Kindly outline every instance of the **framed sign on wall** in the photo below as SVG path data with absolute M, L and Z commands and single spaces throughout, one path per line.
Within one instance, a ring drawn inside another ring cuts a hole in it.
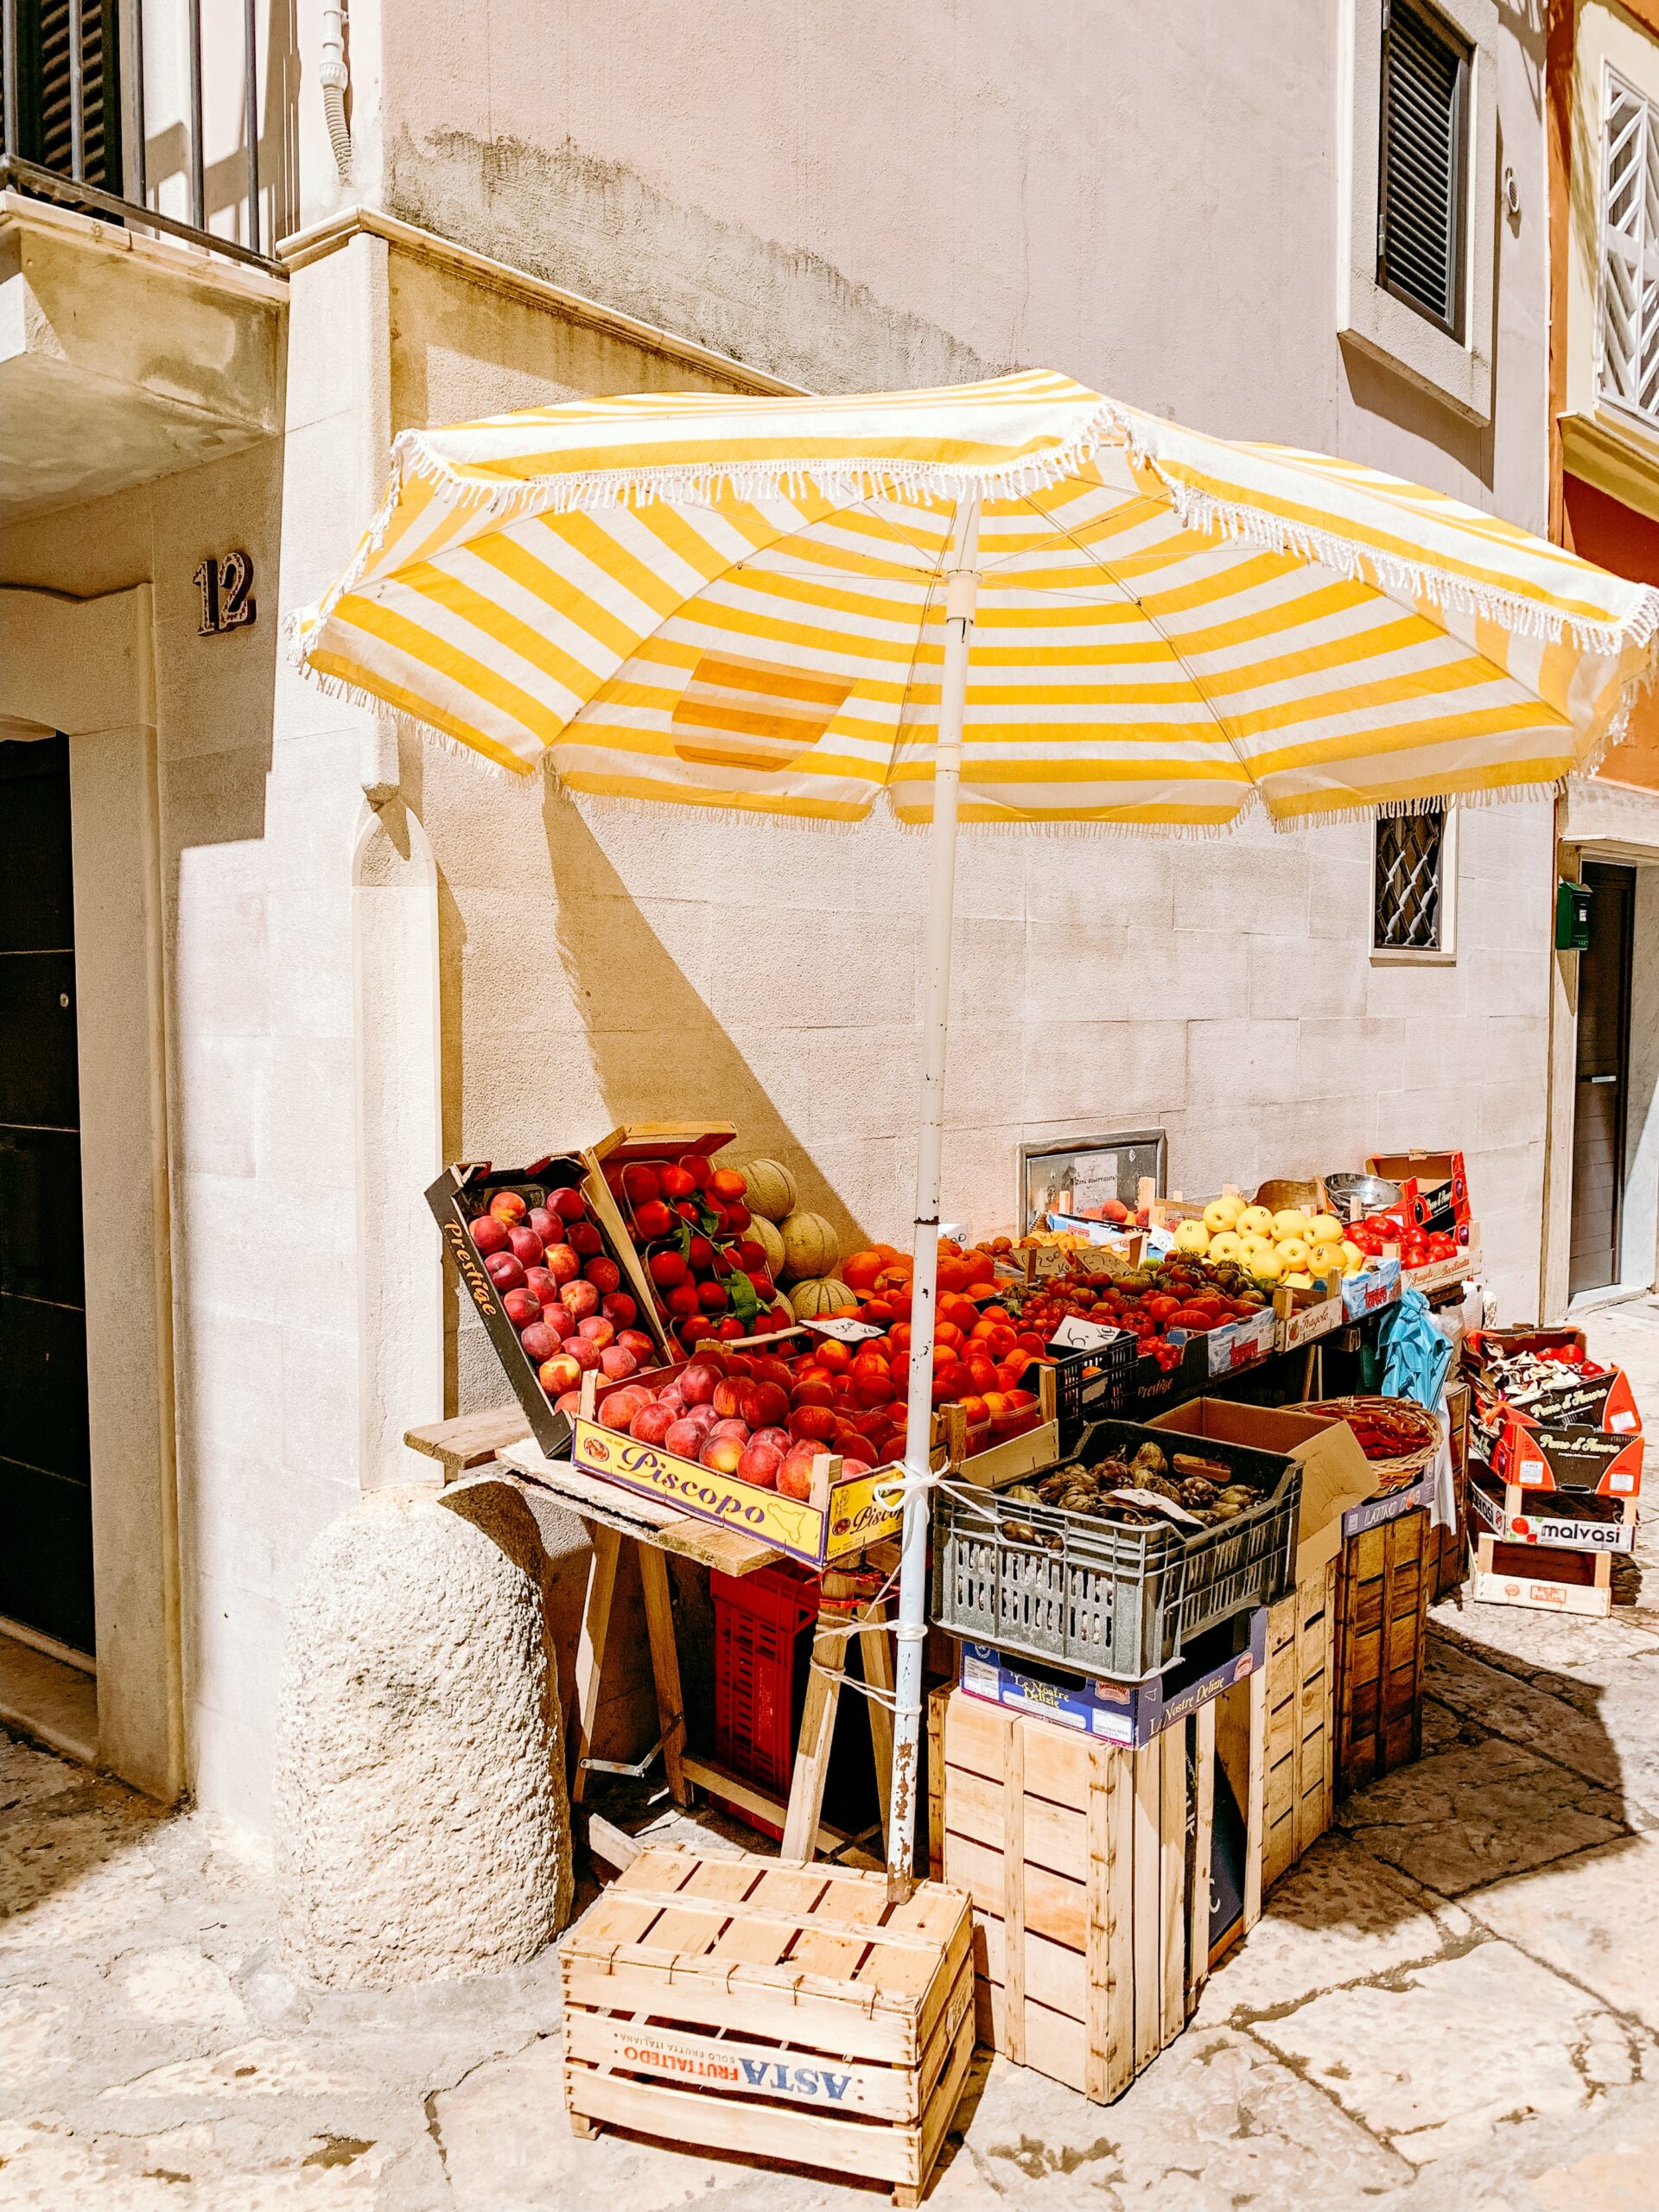
M 1041 1224 L 1049 1212 L 1078 1216 L 1116 1198 L 1133 1212 L 1140 1179 L 1151 1176 L 1158 1191 L 1163 1191 L 1166 1156 L 1166 1133 L 1159 1128 L 1113 1133 L 1019 1147 L 1016 1219 L 1021 1235 Z

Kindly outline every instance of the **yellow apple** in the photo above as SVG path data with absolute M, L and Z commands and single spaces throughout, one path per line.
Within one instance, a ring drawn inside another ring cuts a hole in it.
M 1350 1240 L 1344 1240 L 1341 1248 L 1343 1272 L 1344 1277 L 1351 1277 L 1360 1272 L 1364 1264 L 1365 1255 L 1361 1249 Z
M 1251 1255 L 1247 1263 L 1252 1274 L 1258 1282 L 1273 1283 L 1280 1281 L 1283 1272 L 1283 1264 L 1278 1250 L 1271 1247 L 1265 1247 Z
M 1286 1236 L 1277 1240 L 1275 1247 L 1282 1266 L 1287 1268 L 1300 1269 L 1305 1268 L 1310 1258 L 1310 1247 L 1300 1236 Z
M 1177 1250 L 1203 1256 L 1208 1252 L 1210 1242 L 1209 1232 L 1202 1221 L 1188 1219 L 1181 1222 L 1175 1227 L 1174 1245 Z
M 1211 1236 L 1207 1256 L 1213 1261 L 1218 1262 L 1240 1259 L 1242 1239 L 1233 1230 L 1224 1230 Z
M 1239 1256 L 1248 1264 L 1255 1254 L 1273 1249 L 1270 1238 L 1256 1232 L 1246 1232 L 1239 1236 Z
M 1208 1203 L 1204 1211 L 1204 1224 L 1211 1234 L 1231 1231 L 1236 1229 L 1243 1209 L 1242 1200 L 1235 1197 L 1224 1195 Z
M 1300 1209 L 1287 1208 L 1274 1213 L 1272 1217 L 1272 1232 L 1276 1243 L 1293 1237 L 1302 1238 L 1306 1235 L 1307 1217 Z
M 1241 1233 L 1248 1233 L 1264 1236 L 1271 1233 L 1273 1226 L 1273 1216 L 1269 1209 L 1258 1205 L 1250 1205 L 1242 1211 L 1235 1225 Z
M 1319 1214 L 1311 1217 L 1307 1223 L 1306 1234 L 1309 1243 L 1315 1246 L 1330 1243 L 1341 1243 L 1343 1236 L 1342 1225 L 1336 1217 L 1328 1214 Z
M 1305 1272 L 1285 1274 L 1281 1280 L 1286 1287 L 1300 1289 L 1306 1289 L 1313 1287 L 1313 1278 Z

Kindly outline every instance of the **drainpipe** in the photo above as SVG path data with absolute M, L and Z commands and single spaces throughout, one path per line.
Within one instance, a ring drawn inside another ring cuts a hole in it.
M 345 96 L 349 85 L 349 73 L 345 57 L 343 10 L 337 6 L 326 6 L 322 12 L 321 57 L 319 70 L 327 130 L 340 178 L 349 177 L 353 148 L 345 111 Z

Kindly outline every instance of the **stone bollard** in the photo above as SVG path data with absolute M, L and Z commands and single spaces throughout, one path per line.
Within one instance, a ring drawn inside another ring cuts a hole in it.
M 542 1596 L 523 1567 L 429 1486 L 372 1492 L 314 1541 L 292 1605 L 279 1700 L 276 1783 L 283 1966 L 299 1979 L 333 1987 L 386 1987 L 494 1970 L 530 1959 L 554 1938 L 569 1906 L 570 1844 L 556 1679 L 550 1662 Z

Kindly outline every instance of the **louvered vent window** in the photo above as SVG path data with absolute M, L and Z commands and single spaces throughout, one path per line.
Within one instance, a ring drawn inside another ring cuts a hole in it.
M 1603 395 L 1659 423 L 1659 110 L 1609 72 L 1607 79 L 1604 144 L 1599 383 Z
M 1414 0 L 1386 0 L 1383 22 L 1377 283 L 1461 341 L 1464 302 L 1465 169 L 1471 49 L 1430 10 Z
M 1374 948 L 1379 950 L 1436 952 L 1442 949 L 1442 871 L 1446 844 L 1446 817 L 1443 805 L 1427 802 L 1413 813 L 1379 818 L 1376 825 L 1374 880 Z
M 117 0 L 80 0 L 78 10 L 69 0 L 16 0 L 18 155 L 60 175 L 119 194 L 123 188 L 118 88 Z M 79 70 L 73 48 L 75 15 L 79 23 Z

